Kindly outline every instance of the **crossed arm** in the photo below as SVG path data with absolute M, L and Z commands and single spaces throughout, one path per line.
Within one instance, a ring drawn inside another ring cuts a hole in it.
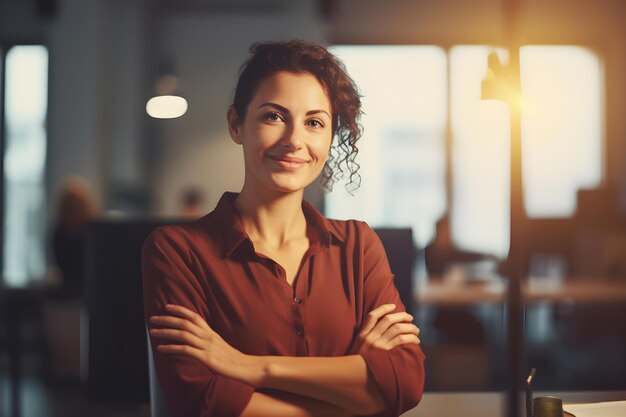
M 404 312 L 392 313 L 396 305 L 387 304 L 370 311 L 348 355 L 339 357 L 299 357 L 246 355 L 226 343 L 219 334 L 212 330 L 200 315 L 181 306 L 171 305 L 165 306 L 171 315 L 152 316 L 151 321 L 154 326 L 150 331 L 151 335 L 162 342 L 156 347 L 162 353 L 189 357 L 197 360 L 214 372 L 246 383 L 257 389 L 241 415 L 243 417 L 282 416 L 346 416 L 375 414 L 383 410 L 385 405 L 379 388 L 368 372 L 366 364 L 361 354 L 372 348 L 389 350 L 404 344 L 419 344 L 419 329 L 411 323 L 412 317 Z M 279 394 L 268 395 L 258 389 L 272 389 Z

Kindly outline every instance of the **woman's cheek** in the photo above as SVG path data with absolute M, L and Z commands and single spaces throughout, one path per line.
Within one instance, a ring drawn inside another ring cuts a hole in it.
M 324 164 L 326 163 L 330 156 L 331 140 L 326 141 L 328 142 L 321 145 L 318 153 L 320 161 Z

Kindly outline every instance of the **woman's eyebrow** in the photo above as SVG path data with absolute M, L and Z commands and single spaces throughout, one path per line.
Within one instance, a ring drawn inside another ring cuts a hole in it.
M 267 102 L 258 106 L 258 109 L 265 106 L 274 108 L 284 113 L 288 114 L 291 112 L 286 108 L 278 104 L 271 102 Z M 314 114 L 321 113 L 327 114 L 326 115 L 330 118 L 331 118 L 330 114 L 325 110 L 321 109 L 316 109 L 314 110 L 310 110 L 306 112 L 306 116 Z
M 330 120 L 331 118 L 331 117 L 329 113 L 325 110 L 319 109 L 317 110 L 311 110 L 306 113 L 307 117 L 309 115 L 320 113 L 323 113 L 327 115 Z

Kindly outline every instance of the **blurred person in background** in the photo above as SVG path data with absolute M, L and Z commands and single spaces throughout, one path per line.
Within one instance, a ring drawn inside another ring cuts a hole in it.
M 69 177 L 62 183 L 58 196 L 56 215 L 52 233 L 52 249 L 54 261 L 60 274 L 60 286 L 56 293 L 57 297 L 73 299 L 84 297 L 85 267 L 85 235 L 87 223 L 96 218 L 97 210 L 87 182 L 79 177 Z
M 97 208 L 87 182 L 82 177 L 73 176 L 65 179 L 59 188 L 56 211 L 51 238 L 51 248 L 55 266 L 47 299 L 43 305 L 44 324 L 48 351 L 51 357 L 47 364 L 48 372 L 57 379 L 68 381 L 78 381 L 80 377 L 81 319 L 85 305 L 85 237 L 87 224 L 97 216 Z
M 182 192 L 180 196 L 180 211 L 183 218 L 193 220 L 197 219 L 203 215 L 206 214 L 204 196 L 201 190 L 195 187 L 187 187 Z
M 490 260 L 497 261 L 494 257 L 485 254 L 463 250 L 456 247 L 452 238 L 450 216 L 445 214 L 436 224 L 436 232 L 434 240 L 425 248 L 425 261 L 428 274 L 432 277 L 441 278 L 449 272 L 449 268 L 455 264 L 469 264 L 475 262 L 486 260 Z

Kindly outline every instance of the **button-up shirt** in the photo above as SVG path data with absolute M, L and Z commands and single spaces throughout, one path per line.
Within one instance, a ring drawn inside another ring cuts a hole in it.
M 334 357 L 347 355 L 368 313 L 382 304 L 396 303 L 396 311 L 404 311 L 381 240 L 365 222 L 328 220 L 305 200 L 302 205 L 308 226 L 315 229 L 292 286 L 288 283 L 284 269 L 271 259 L 255 251 L 254 245 L 244 229 L 234 205 L 236 193 L 224 193 L 214 211 L 191 224 L 163 226 L 154 230 L 144 244 L 142 259 L 145 319 L 150 327 L 149 316 L 168 314 L 164 307 L 167 303 L 182 305 L 200 314 L 227 343 L 246 354 L 263 355 Z M 171 413 L 175 416 L 239 416 L 256 390 L 253 386 L 213 372 L 194 359 L 163 354 L 155 349 L 159 341 L 151 340 L 158 377 Z M 416 405 L 422 394 L 424 381 L 423 354 L 418 344 L 407 344 L 388 350 L 372 348 L 362 354 L 370 374 L 378 385 L 386 405 L 385 416 L 397 416 Z

